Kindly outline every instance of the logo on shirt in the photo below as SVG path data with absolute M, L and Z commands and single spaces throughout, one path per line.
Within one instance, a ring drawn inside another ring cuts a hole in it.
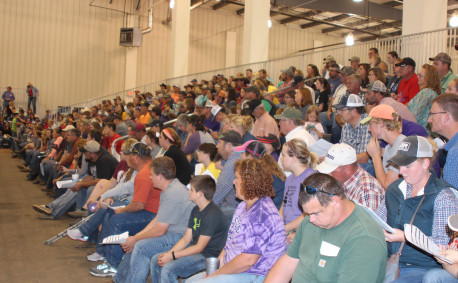
M 321 267 L 325 267 L 326 261 L 327 260 L 320 259 L 318 266 Z
M 201 219 L 194 218 L 194 224 L 193 229 L 195 230 L 200 227 Z
M 326 157 L 332 160 L 334 160 L 334 156 L 330 155 L 331 154 L 326 154 Z

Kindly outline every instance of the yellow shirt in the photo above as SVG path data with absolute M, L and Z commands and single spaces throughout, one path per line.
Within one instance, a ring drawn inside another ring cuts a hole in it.
M 207 170 L 212 174 L 215 179 L 216 180 L 217 180 L 222 170 L 216 169 L 215 164 L 214 162 L 211 162 L 207 168 L 204 165 L 200 173 L 201 175 Z

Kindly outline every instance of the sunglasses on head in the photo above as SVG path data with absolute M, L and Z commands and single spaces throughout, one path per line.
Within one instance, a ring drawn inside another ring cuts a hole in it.
M 330 195 L 332 197 L 335 195 L 311 186 L 305 186 L 302 184 L 301 183 L 300 188 L 301 192 L 305 190 L 308 194 L 313 195 L 317 193 L 318 192 L 324 193 Z

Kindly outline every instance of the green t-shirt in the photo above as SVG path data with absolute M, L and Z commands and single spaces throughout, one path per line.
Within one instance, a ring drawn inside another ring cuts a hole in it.
M 454 79 L 457 78 L 450 70 L 441 80 L 441 86 L 442 94 L 444 94 L 447 88 L 449 83 Z
M 383 282 L 386 271 L 387 250 L 386 243 L 382 229 L 362 208 L 356 206 L 351 215 L 339 225 L 330 229 L 322 229 L 310 223 L 308 216 L 303 220 L 298 229 L 294 239 L 287 251 L 288 256 L 300 260 L 294 273 L 292 282 Z
M 11 129 L 13 133 L 16 133 L 17 131 L 17 118 L 14 118 L 12 121 Z

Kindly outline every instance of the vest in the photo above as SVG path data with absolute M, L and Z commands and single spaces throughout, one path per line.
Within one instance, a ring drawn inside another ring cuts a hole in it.
M 402 178 L 394 182 L 389 187 L 386 192 L 385 199 L 387 211 L 387 222 L 391 227 L 404 230 L 404 224 L 409 224 L 423 196 L 425 197 L 420 207 L 412 224 L 420 229 L 426 236 L 432 236 L 432 230 L 434 214 L 434 203 L 437 196 L 444 188 L 454 188 L 443 179 L 437 179 L 433 171 L 431 175 L 424 189 L 424 195 L 404 199 L 404 195 L 399 188 L 400 183 L 405 180 Z M 402 251 L 399 263 L 401 268 L 405 267 L 430 268 L 442 268 L 433 257 L 417 249 L 407 241 Z M 399 242 L 388 243 L 388 256 L 390 256 L 399 250 L 401 243 Z

